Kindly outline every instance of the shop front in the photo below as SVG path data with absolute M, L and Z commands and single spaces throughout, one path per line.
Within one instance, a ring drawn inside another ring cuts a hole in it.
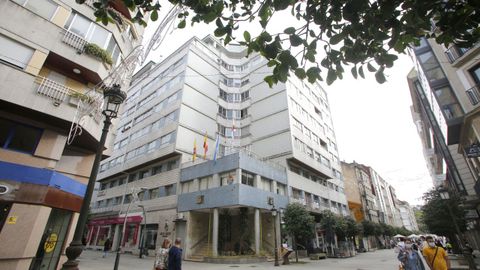
M 125 222 L 125 217 L 111 217 L 109 218 L 91 219 L 88 224 L 88 232 L 85 240 L 86 242 L 87 248 L 98 249 L 103 249 L 103 246 L 107 238 L 111 239 L 113 244 L 111 249 L 114 250 L 119 246 L 120 236 L 123 230 L 123 225 Z M 137 248 L 138 244 L 140 227 L 143 219 L 141 215 L 127 217 L 125 233 L 122 240 L 122 246 L 127 252 Z

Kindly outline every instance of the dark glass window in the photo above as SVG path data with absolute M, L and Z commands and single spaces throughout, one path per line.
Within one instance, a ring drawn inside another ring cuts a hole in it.
M 254 175 L 246 171 L 242 171 L 242 175 L 241 179 L 242 183 L 243 184 L 251 186 L 254 186 Z
M 40 129 L 1 119 L 0 120 L 0 147 L 7 149 L 29 153 L 33 153 L 35 150 L 42 134 L 42 130 Z

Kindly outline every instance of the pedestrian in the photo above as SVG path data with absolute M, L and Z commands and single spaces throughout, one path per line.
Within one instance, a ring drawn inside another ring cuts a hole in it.
M 421 256 L 417 251 L 413 249 L 413 244 L 411 240 L 406 238 L 405 242 L 404 249 L 400 251 L 397 257 L 402 264 L 405 270 L 425 270 L 425 268 L 422 261 L 420 256 Z
M 446 270 L 450 269 L 450 261 L 449 261 L 447 252 L 441 247 L 436 246 L 435 242 L 432 236 L 427 236 L 426 238 L 426 242 L 427 244 L 423 250 L 423 255 L 425 259 L 431 270 Z
M 166 270 L 168 267 L 168 256 L 169 250 L 171 246 L 171 240 L 167 238 L 165 238 L 160 248 L 156 250 L 155 260 L 154 263 L 154 270 Z
M 168 253 L 168 270 L 181 270 L 182 253 L 182 249 L 180 248 L 181 244 L 181 240 L 182 239 L 178 238 L 175 241 L 174 246 L 171 247 Z
M 107 238 L 104 243 L 104 247 L 103 252 L 104 250 L 103 258 L 105 258 L 110 250 L 112 245 L 110 239 L 111 238 Z

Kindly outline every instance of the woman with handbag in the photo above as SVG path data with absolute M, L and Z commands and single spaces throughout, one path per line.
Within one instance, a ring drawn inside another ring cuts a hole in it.
M 169 267 L 167 265 L 168 263 L 168 253 L 171 246 L 171 240 L 167 238 L 165 238 L 160 248 L 157 249 L 156 252 L 154 264 L 154 270 L 165 270 Z
M 425 270 L 423 263 L 420 256 L 421 256 L 417 251 L 413 249 L 413 245 L 410 239 L 406 239 L 404 248 L 399 252 L 398 257 L 397 257 L 402 264 L 401 267 L 403 266 L 403 269 L 408 270 Z

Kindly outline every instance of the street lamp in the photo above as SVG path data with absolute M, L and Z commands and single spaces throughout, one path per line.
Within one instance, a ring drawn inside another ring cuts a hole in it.
M 277 215 L 277 210 L 273 204 L 272 207 L 271 211 L 273 218 L 274 236 L 274 249 L 275 247 L 274 253 L 275 259 L 274 266 L 279 266 L 278 250 L 277 235 L 276 225 L 277 225 L 276 219 Z
M 447 209 L 451 219 L 452 219 L 455 230 L 458 236 L 460 247 L 464 256 L 467 261 L 469 266 L 469 270 L 477 270 L 474 260 L 470 251 L 466 246 L 463 240 L 463 238 L 454 215 L 449 204 L 449 202 L 446 202 Z M 441 199 L 446 200 L 450 199 L 449 191 L 445 188 L 441 187 L 437 189 L 437 191 L 441 198 Z
M 120 236 L 119 241 L 119 245 L 116 252 L 116 256 L 114 266 L 114 270 L 117 270 L 119 265 L 119 260 L 120 260 L 123 238 L 126 232 L 126 228 L 128 215 L 131 205 L 137 200 L 139 192 L 148 190 L 147 188 L 143 187 L 142 187 L 138 190 L 134 188 L 132 190 L 132 194 L 133 198 L 132 199 L 129 203 L 126 211 L 123 226 L 122 233 Z
M 146 236 L 147 230 L 146 218 L 146 213 L 144 205 L 140 204 L 139 203 L 138 207 L 142 208 L 144 223 L 144 227 L 142 231 L 143 231 L 142 238 L 140 244 L 140 251 L 139 258 L 143 258 L 144 251 L 145 247 Z M 147 255 L 149 254 L 144 254 Z
M 100 162 L 103 154 L 104 146 L 111 122 L 111 120 L 117 117 L 118 110 L 120 106 L 126 98 L 126 93 L 121 90 L 119 84 L 114 84 L 113 86 L 105 89 L 104 92 L 105 107 L 102 113 L 105 117 L 102 133 L 96 151 L 95 157 L 85 193 L 74 234 L 72 241 L 65 251 L 68 258 L 68 260 L 63 264 L 62 269 L 78 269 L 79 260 L 76 260 L 82 252 L 84 247 L 82 241 L 83 234 L 86 223 L 87 222 L 89 207 L 97 176 Z

